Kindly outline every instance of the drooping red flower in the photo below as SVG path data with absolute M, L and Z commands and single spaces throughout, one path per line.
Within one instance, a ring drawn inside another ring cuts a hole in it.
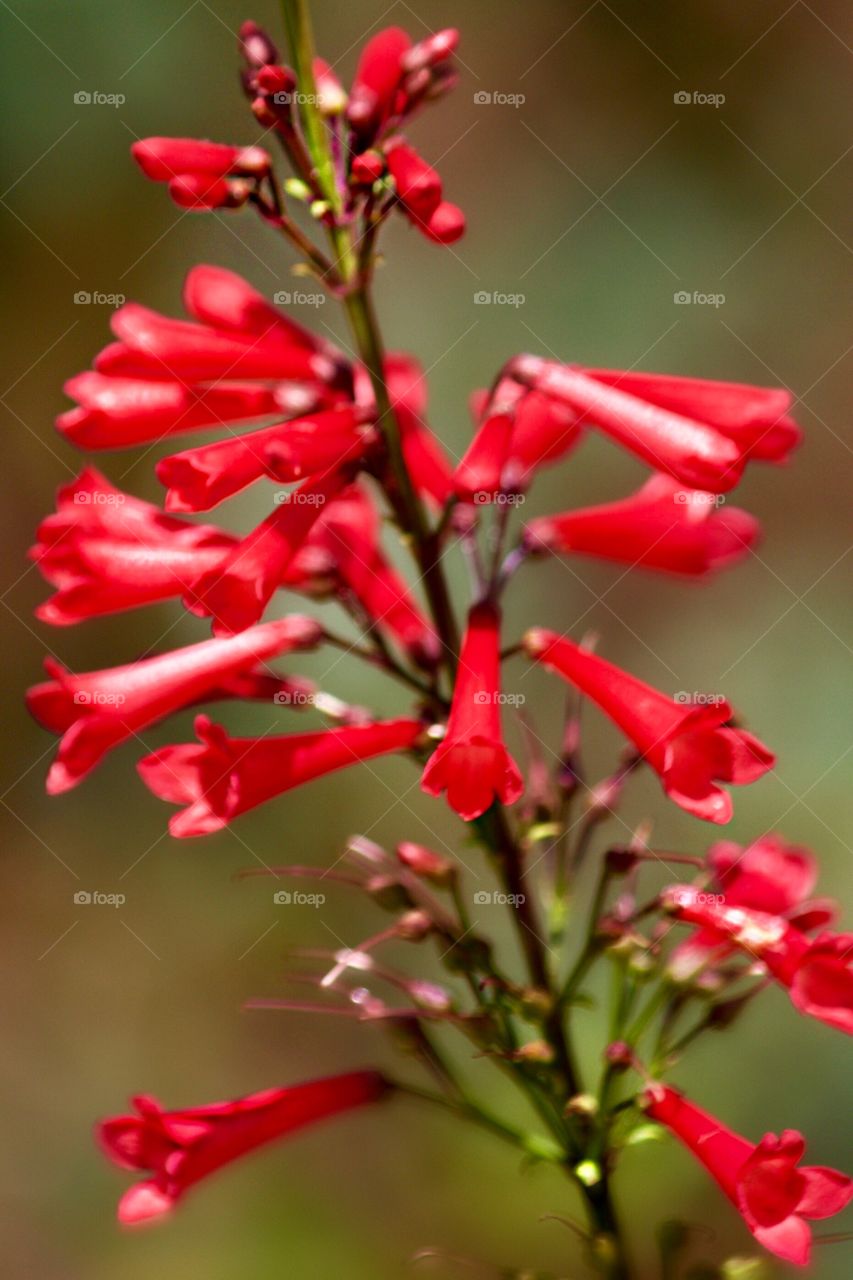
M 495 397 L 506 403 L 514 402 L 513 426 L 504 477 L 506 487 L 517 491 L 529 486 L 539 468 L 551 465 L 566 456 L 583 438 L 583 429 L 577 414 L 566 405 L 538 391 L 525 388 L 512 379 L 504 378 L 498 384 Z M 489 391 L 481 390 L 471 395 L 470 406 L 475 422 L 480 422 L 489 402 Z
M 725 904 L 689 885 L 678 885 L 666 889 L 661 896 L 662 903 L 676 918 L 714 933 L 762 963 L 774 978 L 787 988 L 795 1009 L 853 1035 L 853 934 L 824 932 L 812 938 L 784 917 L 749 908 Z
M 241 1099 L 168 1112 L 152 1097 L 142 1094 L 131 1099 L 135 1114 L 111 1117 L 96 1125 L 96 1139 L 104 1152 L 118 1167 L 150 1175 L 123 1194 L 118 1207 L 118 1220 L 125 1225 L 135 1225 L 168 1214 L 192 1186 L 257 1148 L 330 1117 L 376 1102 L 387 1095 L 391 1087 L 378 1071 L 362 1070 L 256 1093 Z
M 207 511 L 263 477 L 289 483 L 356 460 L 375 436 L 363 429 L 365 413 L 354 406 L 343 405 L 199 447 L 186 450 L 162 459 L 155 468 L 158 478 L 167 489 L 166 509 L 170 511 Z
M 465 230 L 465 217 L 457 207 L 443 200 L 443 185 L 439 175 L 409 143 L 396 139 L 386 150 L 388 170 L 395 183 L 397 196 L 401 207 L 410 222 L 428 238 L 440 243 L 449 244 L 459 239 Z
M 454 485 L 457 496 L 463 501 L 481 504 L 492 502 L 503 487 L 504 475 L 509 458 L 519 399 L 517 385 L 502 383 L 484 404 L 482 418 L 471 443 L 454 473 Z
M 585 423 L 595 426 L 658 471 L 669 472 L 688 487 L 719 493 L 726 492 L 737 483 L 750 456 L 781 462 L 799 440 L 799 431 L 786 414 L 792 400 L 788 392 L 734 384 L 586 369 L 525 355 L 512 363 L 513 372 L 521 381 L 569 405 Z
M 441 643 L 432 625 L 428 622 L 405 582 L 387 559 L 381 544 L 381 524 L 379 512 L 362 486 L 355 484 L 329 504 L 312 534 L 312 544 L 328 551 L 344 585 L 353 593 L 375 627 L 393 637 L 416 663 L 429 669 L 435 666 L 441 655 Z
M 113 487 L 95 468 L 87 467 L 75 480 L 60 488 L 57 497 L 57 510 L 39 525 L 36 544 L 29 553 L 45 579 L 57 588 L 56 594 L 36 609 L 36 616 L 44 622 L 61 626 L 181 596 L 199 576 L 221 564 L 238 540 L 212 525 L 191 524 L 163 514 L 159 508 Z
M 817 861 L 808 849 L 788 844 L 779 835 L 766 834 L 745 848 L 731 841 L 718 842 L 709 849 L 706 861 L 713 878 L 709 886 L 710 894 L 718 889 L 728 907 L 743 907 L 785 917 L 802 931 L 810 931 L 831 922 L 835 914 L 835 904 L 826 900 L 810 900 L 817 876 Z M 730 938 L 714 929 L 705 926 L 674 949 L 668 965 L 669 972 L 679 979 L 687 978 L 711 960 L 720 960 L 734 948 Z
M 271 167 L 270 155 L 258 146 L 240 147 L 194 139 L 152 137 L 138 141 L 131 146 L 131 153 L 146 177 L 154 181 L 166 183 L 171 197 L 179 207 L 198 210 L 240 206 L 246 202 L 256 182 L 269 174 Z
M 85 449 L 126 448 L 191 431 L 260 421 L 264 418 L 303 415 L 347 400 L 353 372 L 338 350 L 282 314 L 245 281 L 230 271 L 202 265 L 188 273 L 184 293 L 185 306 L 195 322 L 176 320 L 131 303 L 118 309 L 111 322 L 118 339 L 97 356 L 94 369 L 71 378 L 64 389 L 80 405 L 57 418 L 58 430 L 73 443 Z
M 141 778 L 156 796 L 171 803 L 187 806 L 170 820 L 169 830 L 177 838 L 205 835 L 226 827 L 234 818 L 294 788 L 339 769 L 382 755 L 410 749 L 423 731 L 418 720 L 401 719 L 302 734 L 256 738 L 231 738 L 222 727 L 213 723 L 205 716 L 198 716 L 194 725 L 199 743 L 170 745 L 141 760 L 138 767 Z
M 472 821 L 484 813 L 496 799 L 507 805 L 515 803 L 523 793 L 523 781 L 518 768 L 503 742 L 501 724 L 500 655 L 500 613 L 494 605 L 482 603 L 471 609 L 461 651 L 446 735 L 426 765 L 421 784 L 424 791 L 436 797 L 446 790 L 448 802 L 464 821 Z
M 76 786 L 112 748 L 134 736 L 152 724 L 222 688 L 233 677 L 253 671 L 259 664 L 288 652 L 315 647 L 322 635 L 322 628 L 312 619 L 294 614 L 227 639 L 210 640 L 123 666 L 74 675 L 50 658 L 44 663 L 51 680 L 28 690 L 27 707 L 42 726 L 62 736 L 57 757 L 48 774 L 47 791 L 54 795 Z
M 667 1127 L 706 1169 L 743 1218 L 754 1237 L 773 1254 L 802 1267 L 810 1261 L 811 1231 L 806 1219 L 825 1219 L 841 1211 L 853 1196 L 853 1180 L 831 1168 L 798 1165 L 805 1152 L 805 1141 L 799 1132 L 787 1129 L 779 1136 L 767 1133 L 757 1146 L 726 1127 L 670 1087 L 654 1083 L 645 1090 L 644 1099 L 648 1115 Z
M 221 565 L 201 576 L 184 597 L 185 606 L 199 617 L 212 617 L 214 634 L 227 635 L 244 629 L 260 619 L 268 603 L 328 501 L 340 493 L 351 478 L 349 468 L 343 467 L 322 473 L 306 481 L 290 494 L 280 494 L 281 500 L 266 519 L 233 548 Z
M 563 554 L 584 554 L 629 565 L 694 576 L 705 576 L 746 557 L 761 533 L 758 521 L 743 509 L 719 505 L 716 495 L 698 490 L 687 490 L 671 476 L 658 474 L 649 479 L 636 494 L 619 501 L 534 519 L 525 528 L 525 541 L 532 550 L 548 550 Z
M 680 704 L 614 665 L 548 630 L 536 628 L 526 633 L 522 644 L 529 656 L 562 676 L 595 702 L 620 728 L 659 775 L 666 794 L 690 814 L 720 824 L 730 820 L 733 809 L 731 799 L 716 783 L 746 784 L 757 780 L 772 767 L 776 758 L 756 737 L 728 724 L 734 712 L 722 698 L 706 705 Z

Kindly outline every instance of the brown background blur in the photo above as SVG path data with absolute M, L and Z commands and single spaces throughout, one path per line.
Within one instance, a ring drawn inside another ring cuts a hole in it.
M 113 1224 L 115 1200 L 127 1180 L 94 1155 L 89 1125 L 141 1088 L 181 1106 L 391 1057 L 379 1031 L 335 1021 L 239 1011 L 248 996 L 282 994 L 286 946 L 355 944 L 385 918 L 336 890 L 322 911 L 275 906 L 271 881 L 231 879 L 259 850 L 266 861 L 328 862 L 355 830 L 379 839 L 457 840 L 459 830 L 441 804 L 425 800 L 402 760 L 321 782 L 202 842 L 175 843 L 163 834 L 169 811 L 137 782 L 133 748 L 120 749 L 76 792 L 48 802 L 42 784 L 52 745 L 20 707 L 48 647 L 79 671 L 130 660 L 157 640 L 176 615 L 168 606 L 53 633 L 30 619 L 47 590 L 23 558 L 34 527 L 81 459 L 55 436 L 51 419 L 67 405 L 60 388 L 108 339 L 109 306 L 75 303 L 76 292 L 120 293 L 177 315 L 182 274 L 199 259 L 235 268 L 268 294 L 289 286 L 289 255 L 250 217 L 183 217 L 128 159 L 133 137 L 162 133 L 254 142 L 258 132 L 237 88 L 233 31 L 248 16 L 281 31 L 274 2 L 145 0 L 3 3 L 4 280 L 5 500 L 0 507 L 6 635 L 3 723 L 5 854 L 0 870 L 3 966 L 4 1197 L 13 1275 L 40 1280 L 121 1280 L 393 1278 L 420 1245 L 581 1276 L 574 1237 L 541 1213 L 578 1212 L 566 1185 L 545 1170 L 519 1176 L 513 1154 L 445 1119 L 396 1103 L 261 1155 L 201 1190 L 164 1229 L 125 1235 Z M 842 389 L 849 362 L 849 34 L 844 3 L 594 2 L 380 3 L 316 4 L 319 47 L 348 77 L 364 35 L 392 21 L 419 36 L 452 22 L 463 28 L 463 80 L 455 95 L 417 123 L 413 135 L 469 217 L 469 235 L 449 253 L 426 243 L 399 218 L 387 238 L 379 301 L 389 344 L 413 348 L 431 370 L 431 422 L 457 455 L 469 435 L 465 396 L 524 348 L 584 362 L 790 385 L 808 442 L 788 469 L 751 468 L 737 498 L 762 518 L 767 536 L 757 555 L 706 590 L 586 564 L 537 566 L 511 592 L 506 635 L 531 621 L 602 632 L 602 652 L 669 692 L 723 689 L 780 757 L 778 773 L 737 795 L 731 837 L 744 842 L 770 828 L 815 848 L 823 865 L 821 891 L 844 896 L 853 830 L 850 812 L 850 431 Z M 791 1125 L 808 1134 L 812 1162 L 848 1166 L 845 1045 L 837 1032 L 797 1017 L 782 994 L 772 991 L 743 1028 L 700 1045 L 676 1076 L 704 1105 L 753 1137 Z M 714 1228 L 694 1255 L 717 1261 L 752 1244 L 734 1214 L 681 1151 L 657 1142 L 628 1152 L 617 1190 L 650 1276 L 650 1222 L 676 1213 Z M 601 441 L 541 480 L 528 513 L 628 493 L 643 470 Z M 716 833 L 679 813 L 645 780 L 629 794 L 627 820 L 655 813 L 660 846 L 702 852 Z M 331 690 L 397 713 L 396 692 L 344 659 L 324 681 Z M 123 487 L 155 498 L 151 459 L 128 453 L 95 459 Z M 512 669 L 545 733 L 558 729 L 554 684 Z M 590 715 L 589 758 L 595 777 L 611 766 L 617 740 Z M 819 1249 L 813 1274 L 831 1280 L 850 1275 L 850 1245 Z M 215 516 L 248 530 L 269 496 L 257 492 Z M 127 895 L 122 909 L 73 904 L 79 889 Z M 226 713 L 232 728 L 267 725 L 265 708 Z M 145 735 L 151 745 L 187 736 L 187 718 Z M 477 292 L 524 294 L 523 306 L 476 304 Z M 74 101 L 78 93 L 124 94 L 120 107 Z M 725 295 L 722 305 L 674 302 L 678 292 Z M 496 907 L 479 922 L 511 948 Z M 488 1063 L 466 1065 L 471 1080 L 495 1089 Z M 169 644 L 203 637 L 192 619 L 171 633 Z M 330 304 L 301 318 L 339 329 Z M 320 656 L 298 666 L 318 676 L 330 665 Z M 430 969 L 424 952 L 398 960 Z M 716 106 L 693 94 L 725 95 Z

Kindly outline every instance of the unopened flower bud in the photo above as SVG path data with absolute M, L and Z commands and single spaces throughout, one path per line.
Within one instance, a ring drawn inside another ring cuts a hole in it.
M 602 1177 L 602 1171 L 599 1165 L 593 1160 L 584 1160 L 575 1166 L 574 1172 L 579 1181 L 586 1187 L 590 1187 L 594 1186 L 600 1182 Z
M 450 860 L 439 855 L 422 845 L 412 842 L 401 842 L 396 849 L 397 856 L 400 862 L 416 875 L 443 886 L 449 885 L 456 876 L 456 868 Z
M 565 1113 L 571 1115 L 592 1117 L 596 1115 L 599 1109 L 597 1100 L 594 1095 L 587 1093 L 581 1093 L 575 1095 L 568 1100 L 565 1106 Z
M 386 910 L 395 912 L 408 909 L 414 905 L 411 897 L 405 887 L 392 874 L 386 875 L 381 874 L 370 878 L 366 885 L 366 889 L 377 905 Z
M 631 1047 L 624 1041 L 614 1041 L 607 1046 L 604 1054 L 605 1060 L 610 1066 L 620 1069 L 626 1069 L 633 1064 L 634 1056 Z
M 430 935 L 433 929 L 433 923 L 425 912 L 418 910 L 412 910 L 406 912 L 398 922 L 395 931 L 398 937 L 405 941 L 420 942 Z
M 244 21 L 239 28 L 238 48 L 249 65 L 255 67 L 260 67 L 266 64 L 277 62 L 278 58 L 278 50 L 265 30 L 252 21 Z
M 543 1040 L 529 1041 L 515 1050 L 511 1056 L 516 1061 L 539 1063 L 551 1063 L 554 1059 L 554 1050 L 552 1046 Z

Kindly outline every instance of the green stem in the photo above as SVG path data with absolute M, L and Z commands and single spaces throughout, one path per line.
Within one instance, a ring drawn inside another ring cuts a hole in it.
M 338 213 L 342 207 L 341 194 L 336 185 L 331 149 L 325 123 L 318 107 L 318 98 L 314 70 L 314 42 L 307 0 L 283 0 L 283 16 L 297 80 L 299 114 L 318 185 L 334 210 Z

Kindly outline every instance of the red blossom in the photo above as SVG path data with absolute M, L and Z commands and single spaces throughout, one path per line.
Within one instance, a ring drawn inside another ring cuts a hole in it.
M 194 722 L 199 744 L 168 745 L 139 762 L 139 775 L 154 794 L 170 803 L 187 806 L 170 820 L 169 830 L 177 838 L 202 836 L 224 828 L 236 817 L 290 790 L 329 773 L 381 755 L 404 751 L 414 746 L 423 729 L 419 721 L 402 719 L 295 735 L 255 738 L 231 738 L 224 729 L 201 715 Z
M 760 527 L 756 519 L 740 508 L 719 505 L 715 495 L 699 490 L 687 490 L 671 476 L 658 474 L 649 479 L 636 494 L 619 501 L 534 519 L 525 528 L 525 541 L 532 550 L 548 550 L 564 554 L 584 554 L 629 565 L 694 576 L 705 576 L 744 558 L 759 538 Z
M 403 74 L 403 57 L 411 47 L 411 39 L 402 28 L 390 27 L 382 30 L 369 40 L 362 49 L 351 89 L 347 111 L 347 117 L 363 147 L 374 139 L 390 116 L 397 102 L 398 91 Z
M 344 468 L 328 471 L 306 481 L 290 494 L 282 494 L 273 512 L 258 526 L 235 546 L 220 566 L 202 575 L 184 596 L 185 606 L 199 617 L 212 617 L 214 634 L 222 635 L 242 630 L 258 621 L 293 560 L 328 501 L 344 488 L 350 477 Z
M 218 691 L 231 679 L 283 653 L 316 646 L 322 635 L 322 628 L 310 618 L 294 615 L 225 639 L 214 639 L 119 667 L 73 675 L 51 658 L 44 663 L 51 680 L 28 690 L 27 708 L 44 727 L 62 736 L 57 757 L 48 774 L 47 791 L 54 795 L 76 786 L 112 748 L 137 735 L 146 727 Z
M 744 907 L 726 905 L 688 885 L 668 887 L 661 896 L 662 903 L 678 919 L 711 931 L 763 964 L 774 978 L 787 988 L 795 1008 L 849 1034 L 853 1034 L 853 934 L 824 932 L 812 939 L 784 917 Z
M 728 725 L 733 713 L 728 703 L 720 699 L 711 704 L 692 706 L 679 703 L 615 666 L 546 629 L 529 630 L 523 642 L 528 655 L 562 676 L 595 702 L 620 728 L 659 775 L 667 795 L 689 813 L 720 824 L 730 820 L 733 809 L 731 798 L 715 782 L 743 784 L 755 781 L 774 765 L 774 755 L 757 739 L 745 731 Z
M 645 1090 L 644 1100 L 649 1115 L 672 1131 L 705 1168 L 740 1213 L 752 1234 L 768 1251 L 799 1266 L 809 1264 L 812 1234 L 806 1219 L 824 1219 L 841 1211 L 853 1196 L 853 1180 L 831 1168 L 799 1166 L 805 1150 L 805 1139 L 795 1130 L 786 1130 L 779 1137 L 768 1133 L 756 1146 L 726 1127 L 671 1088 L 654 1083 Z
M 402 140 L 396 140 L 386 150 L 389 172 L 395 183 L 397 196 L 403 211 L 412 223 L 429 238 L 441 243 L 450 244 L 460 238 L 465 229 L 464 216 L 456 206 L 444 201 L 442 183 L 439 175 L 419 154 L 411 145 Z
M 799 439 L 798 430 L 785 414 L 792 400 L 788 392 L 734 384 L 586 369 L 525 355 L 512 362 L 513 372 L 525 383 L 567 404 L 584 422 L 594 426 L 637 455 L 656 470 L 669 472 L 688 487 L 724 493 L 736 485 L 750 456 L 782 461 Z
M 718 887 L 729 907 L 744 907 L 774 915 L 783 915 L 800 929 L 811 930 L 831 922 L 835 914 L 835 905 L 825 900 L 813 901 L 809 898 L 817 878 L 816 859 L 807 849 L 787 844 L 780 836 L 767 834 L 746 847 L 727 841 L 718 842 L 708 851 L 707 864 L 714 877 L 708 890 L 712 892 Z M 670 958 L 669 969 L 679 980 L 688 977 L 710 960 L 723 958 L 732 948 L 731 940 L 713 928 L 705 927 L 677 947 Z
M 461 652 L 446 735 L 426 765 L 421 784 L 424 791 L 436 797 L 446 790 L 449 805 L 466 821 L 472 821 L 484 813 L 496 799 L 505 804 L 515 804 L 524 790 L 520 772 L 503 742 L 501 727 L 500 664 L 500 616 L 496 607 L 483 603 L 471 609 Z
M 191 1187 L 227 1165 L 271 1141 L 282 1138 L 332 1116 L 382 1100 L 391 1087 L 377 1071 L 363 1070 L 265 1091 L 236 1100 L 168 1112 L 152 1097 L 143 1094 L 130 1100 L 136 1113 L 111 1117 L 97 1124 L 96 1137 L 104 1153 L 121 1168 L 150 1174 L 125 1192 L 118 1205 L 118 1220 L 125 1225 L 134 1225 L 159 1217 L 171 1211 Z
M 166 509 L 172 511 L 207 511 L 263 477 L 289 483 L 356 460 L 375 436 L 361 429 L 365 414 L 354 406 L 342 406 L 293 419 L 238 436 L 184 451 L 160 460 L 155 469 L 158 478 L 167 489 Z

